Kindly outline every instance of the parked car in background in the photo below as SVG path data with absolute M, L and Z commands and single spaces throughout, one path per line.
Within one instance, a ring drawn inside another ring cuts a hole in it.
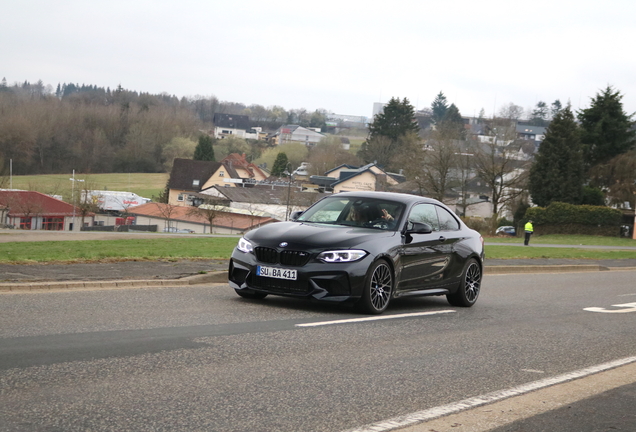
M 498 235 L 516 236 L 516 229 L 512 226 L 502 226 L 497 228 L 495 234 Z
M 164 228 L 163 232 L 172 233 L 195 233 L 195 231 L 191 229 L 179 229 L 175 227 L 167 227 L 165 228 Z
M 239 296 L 250 299 L 262 299 L 271 294 L 310 299 L 327 302 L 355 302 L 365 313 L 378 314 L 385 311 L 391 299 L 400 297 L 430 295 L 444 295 L 452 306 L 470 307 L 477 301 L 481 287 L 484 252 L 483 240 L 479 233 L 467 227 L 451 210 L 436 200 L 407 194 L 376 192 L 346 192 L 332 195 L 321 200 L 303 212 L 294 214 L 291 221 L 270 224 L 249 232 L 240 239 L 231 257 L 228 275 L 229 283 Z

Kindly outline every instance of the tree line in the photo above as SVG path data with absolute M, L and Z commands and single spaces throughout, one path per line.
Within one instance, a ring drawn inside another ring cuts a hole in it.
M 465 214 L 470 203 L 468 190 L 480 185 L 487 190 L 493 209 L 492 228 L 496 227 L 498 217 L 505 207 L 521 219 L 531 203 L 544 207 L 553 202 L 603 205 L 630 202 L 633 209 L 636 190 L 636 143 L 633 117 L 623 111 L 620 92 L 608 86 L 591 100 L 591 106 L 574 114 L 569 104 L 564 108 L 558 100 L 549 107 L 540 101 L 524 124 L 531 125 L 547 125 L 546 134 L 534 159 L 535 147 L 533 142 L 518 137 L 516 128 L 524 109 L 511 103 L 502 107 L 497 115 L 487 119 L 483 114 L 467 123 L 454 104 L 449 104 L 441 91 L 426 111 L 417 113 L 407 99 L 392 98 L 382 113 L 376 115 L 369 127 L 369 134 L 358 155 L 366 163 L 375 162 L 392 172 L 403 171 L 415 192 L 443 201 L 457 200 L 460 213 Z
M 634 208 L 636 192 L 636 131 L 634 127 L 633 115 L 629 115 L 623 110 L 621 93 L 609 86 L 592 98 L 590 107 L 574 113 L 569 105 L 558 113 L 549 125 L 530 172 L 529 183 L 529 191 L 535 204 L 544 207 L 554 202 L 560 202 L 572 204 L 615 205 L 623 205 L 629 202 L 629 207 Z
M 69 172 L 74 169 L 83 173 L 129 172 L 164 172 L 169 170 L 174 157 L 192 157 L 200 134 L 212 132 L 214 113 L 224 113 L 248 115 L 253 126 L 260 126 L 267 130 L 274 130 L 286 123 L 315 127 L 325 127 L 327 116 L 325 109 L 311 113 L 304 109 L 286 110 L 279 106 L 266 107 L 219 101 L 215 96 L 177 97 L 166 93 L 158 94 L 140 93 L 119 87 L 112 89 L 93 85 L 59 84 L 54 88 L 41 82 L 9 85 L 3 78 L 0 85 L 0 174 L 6 175 L 11 160 L 14 174 L 19 175 Z

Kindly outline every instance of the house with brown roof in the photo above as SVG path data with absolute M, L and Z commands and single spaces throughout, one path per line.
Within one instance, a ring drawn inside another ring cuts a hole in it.
M 325 176 L 334 178 L 335 180 L 330 186 L 334 193 L 353 191 L 380 191 L 385 190 L 389 187 L 395 186 L 404 181 L 404 176 L 398 174 L 388 173 L 374 163 L 371 163 L 361 167 L 352 167 L 348 165 L 342 165 L 326 172 Z
M 184 230 L 191 230 L 196 233 L 241 234 L 250 230 L 277 220 L 267 216 L 234 210 L 224 206 L 211 206 L 207 209 L 203 208 L 199 210 L 194 207 L 177 206 L 163 203 L 148 203 L 130 208 L 127 212 L 136 218 L 135 225 L 157 225 L 159 233 L 167 229 Z M 211 213 L 213 217 L 212 227 L 208 218 Z
M 269 184 L 261 184 L 250 187 L 227 188 L 216 186 L 206 190 L 202 193 L 227 204 L 234 211 L 242 210 L 250 214 L 257 214 L 266 215 L 279 220 L 286 220 L 292 212 L 304 210 L 328 194 L 323 193 L 303 191 L 301 183 L 295 182 L 287 183 L 270 181 Z
M 20 229 L 33 230 L 53 230 L 57 231 L 78 230 L 77 226 L 94 226 L 95 213 L 89 212 L 83 215 L 81 209 L 65 202 L 35 191 L 0 190 L 0 207 L 5 207 L 4 218 L 0 222 Z
M 246 185 L 250 186 L 267 178 L 268 174 L 259 167 L 252 163 L 247 161 L 245 153 L 241 155 L 233 153 L 229 155 L 220 162 L 202 161 L 197 161 L 189 159 L 175 159 L 168 184 L 169 194 L 169 204 L 183 206 L 197 205 L 196 194 L 214 186 L 233 187 Z

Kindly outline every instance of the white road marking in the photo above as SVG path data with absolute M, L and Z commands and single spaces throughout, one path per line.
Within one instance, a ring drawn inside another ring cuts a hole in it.
M 427 421 L 440 417 L 491 403 L 547 387 L 573 380 L 628 364 L 636 362 L 636 356 L 625 358 L 552 377 L 524 384 L 510 389 L 502 390 L 466 399 L 456 402 L 409 414 L 353 429 L 346 432 L 385 432 Z
M 624 304 L 611 305 L 614 307 L 622 308 L 624 309 L 619 309 L 609 310 L 604 308 L 598 307 L 594 307 L 584 308 L 583 310 L 592 312 L 611 313 L 623 313 L 636 312 L 636 302 L 632 303 L 628 303 Z
M 617 296 L 619 297 L 634 296 L 636 296 L 636 293 L 631 293 L 629 294 L 623 294 Z
M 454 310 L 443 310 L 439 311 L 427 312 L 413 313 L 401 314 L 389 315 L 385 315 L 370 317 L 348 319 L 338 320 L 307 323 L 296 324 L 295 327 L 312 327 L 339 324 L 362 322 L 382 320 L 390 319 L 414 317 L 432 315 L 450 313 L 457 312 Z
M 543 371 L 531 369 L 521 369 L 521 371 L 526 372 L 532 373 L 536 373 L 541 374 L 545 372 Z

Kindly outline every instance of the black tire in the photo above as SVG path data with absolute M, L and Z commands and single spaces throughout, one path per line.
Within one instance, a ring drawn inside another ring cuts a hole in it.
M 254 299 L 259 300 L 264 298 L 269 294 L 256 291 L 239 290 L 235 289 L 235 291 L 240 297 L 248 299 Z
M 452 306 L 463 307 L 470 307 L 475 304 L 480 292 L 482 277 L 482 270 L 477 261 L 473 257 L 467 261 L 462 274 L 458 290 L 452 294 L 447 294 L 447 300 Z
M 362 311 L 369 314 L 380 314 L 386 310 L 391 299 L 393 292 L 394 280 L 393 273 L 388 263 L 384 260 L 377 260 L 368 270 L 361 299 L 358 304 Z

